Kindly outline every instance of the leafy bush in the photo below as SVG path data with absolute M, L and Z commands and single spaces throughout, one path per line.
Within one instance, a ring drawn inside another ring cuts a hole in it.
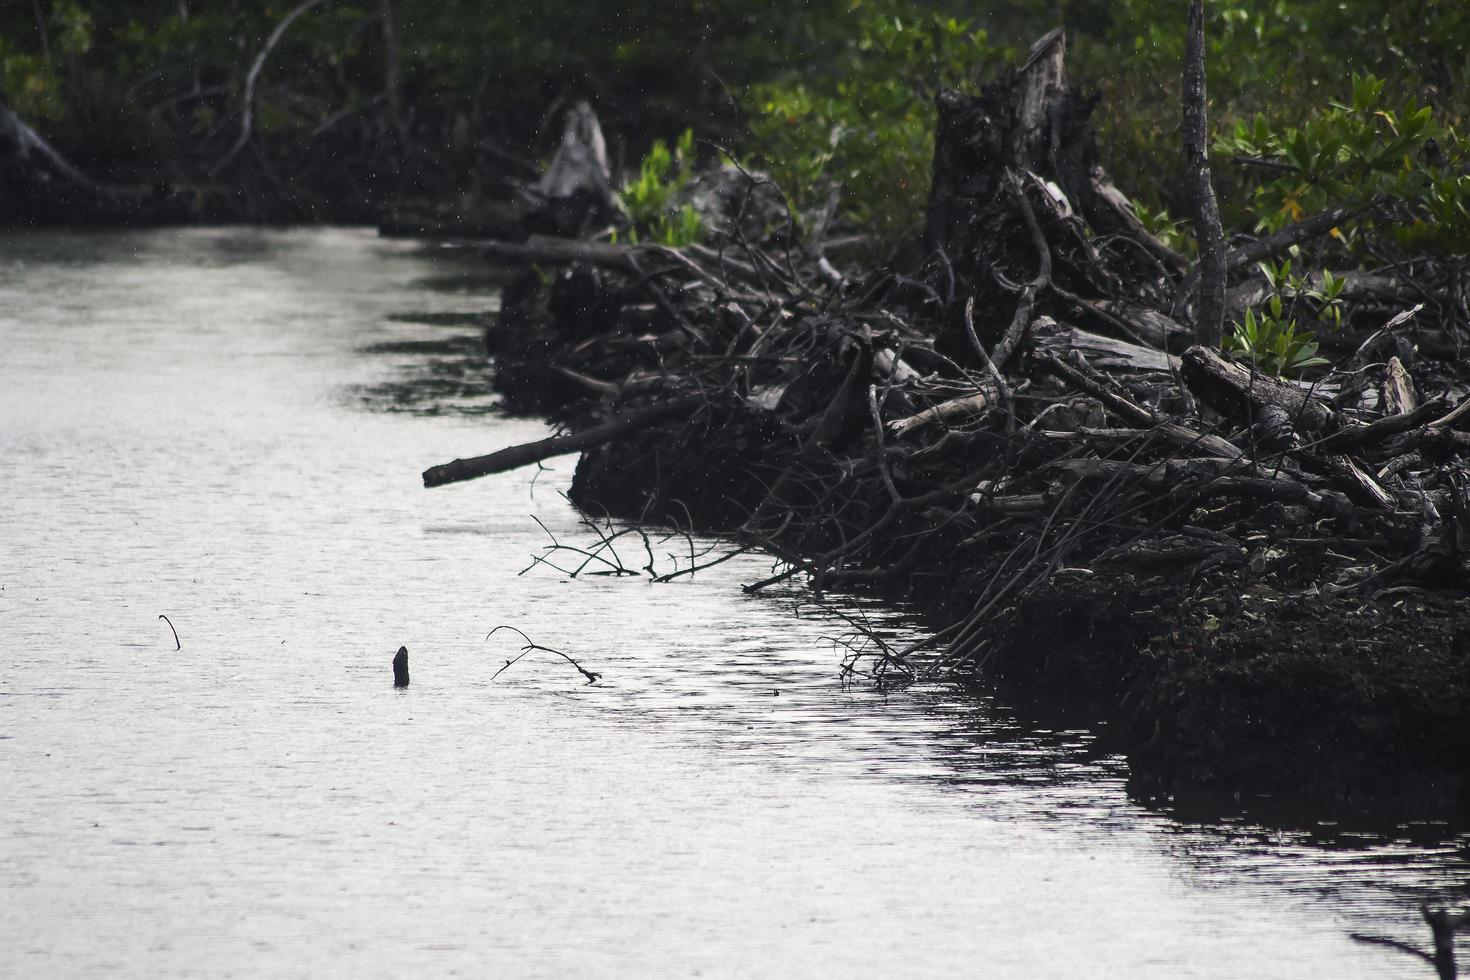
M 1329 364 L 1326 359 L 1315 356 L 1319 346 L 1311 332 L 1298 329 L 1296 321 L 1284 319 L 1274 313 L 1257 319 L 1252 310 L 1246 310 L 1243 322 L 1236 324 L 1233 331 L 1226 337 L 1226 351 L 1239 359 L 1251 362 L 1260 372 L 1276 377 L 1308 367 Z
M 1319 109 L 1349 69 L 1390 78 L 1384 96 L 1401 104 L 1412 98 L 1433 106 L 1444 124 L 1464 123 L 1466 87 L 1470 82 L 1470 5 L 1456 0 L 1428 0 L 1412 4 L 1349 0 L 1214 0 L 1206 6 L 1205 28 L 1211 122 L 1217 131 L 1229 132 L 1238 121 L 1266 111 L 1276 127 L 1298 126 Z M 1132 175 L 1124 189 L 1143 197 L 1152 207 L 1167 205 L 1182 213 L 1185 205 L 1177 128 L 1185 16 L 1183 6 L 1162 5 L 1153 0 L 1062 0 L 1063 17 L 1071 30 L 1070 62 L 1073 77 L 1099 88 L 1103 96 L 1098 115 L 1103 160 L 1114 173 Z M 1227 227 L 1250 219 L 1246 206 L 1253 174 L 1218 164 L 1213 170 Z
M 1429 161 L 1425 149 L 1448 138 L 1450 133 L 1432 119 L 1432 110 L 1411 98 L 1395 110 L 1385 105 L 1382 96 L 1384 82 L 1371 76 L 1353 76 L 1351 104 L 1333 103 L 1298 126 L 1275 129 L 1259 113 L 1252 122 L 1237 121 L 1233 135 L 1221 137 L 1214 146 L 1217 153 L 1231 155 L 1269 175 L 1254 186 L 1253 203 L 1261 230 L 1274 231 L 1308 214 L 1334 206 L 1361 208 L 1383 198 L 1411 203 L 1425 196 L 1437 180 L 1445 177 L 1442 167 Z
M 632 223 L 628 236 L 630 241 L 637 242 L 642 238 L 662 244 L 678 247 L 696 243 L 704 236 L 703 222 L 698 212 L 688 203 L 675 208 L 671 202 L 675 194 L 693 179 L 693 131 L 686 129 L 678 139 L 672 152 L 664 141 L 656 140 L 641 162 L 638 175 L 624 187 L 620 197 Z
M 1306 276 L 1293 273 L 1291 259 L 1278 266 L 1262 262 L 1258 267 L 1273 290 L 1259 318 L 1251 308 L 1246 310 L 1243 318 L 1225 338 L 1225 348 L 1232 356 L 1251 363 L 1261 372 L 1276 377 L 1331 363 L 1317 355 L 1319 347 L 1315 334 L 1299 325 L 1298 317 L 1304 313 L 1311 315 L 1315 323 L 1334 329 L 1340 328 L 1342 316 L 1342 292 L 1345 280 L 1327 271 L 1321 272 L 1321 289 L 1310 287 Z

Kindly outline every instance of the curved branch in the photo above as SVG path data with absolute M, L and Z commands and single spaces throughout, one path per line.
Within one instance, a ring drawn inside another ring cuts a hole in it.
M 115 200 L 123 199 L 136 200 L 143 198 L 149 192 L 146 187 L 108 184 L 98 181 L 77 168 L 8 106 L 0 102 L 0 138 L 14 143 L 16 155 L 23 159 L 34 150 L 53 169 L 69 182 L 97 196 Z
M 181 644 L 177 632 L 172 623 L 166 615 L 160 614 L 158 618 L 164 620 L 169 626 L 176 643 L 176 650 L 181 650 Z
M 590 671 L 564 652 L 537 644 L 518 628 L 513 626 L 503 624 L 495 627 L 486 636 L 487 641 L 497 632 L 502 629 L 513 631 L 522 637 L 526 642 L 518 655 L 510 659 L 491 676 L 492 681 L 508 668 L 530 653 L 537 650 L 554 654 L 565 660 L 587 679 L 588 684 L 594 684 L 600 678 L 600 674 Z
M 1038 255 L 1038 270 L 1035 278 L 1022 288 L 1021 296 L 1009 327 L 992 354 L 993 369 L 1003 369 L 1024 338 L 1031 324 L 1037 295 L 1051 284 L 1052 266 L 1050 246 L 1041 230 L 1033 210 L 1013 171 L 1006 171 L 1006 188 L 1018 206 Z
M 276 26 L 249 69 L 242 94 L 241 125 L 240 131 L 235 141 L 227 152 L 208 172 L 212 175 L 217 174 L 232 162 L 248 143 L 253 134 L 255 91 L 257 82 L 269 55 L 281 40 L 293 22 L 326 0 L 306 0 L 288 12 Z

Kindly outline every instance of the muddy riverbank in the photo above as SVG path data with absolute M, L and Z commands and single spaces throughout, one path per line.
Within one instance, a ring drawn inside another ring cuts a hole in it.
M 1112 741 L 1129 756 L 1135 790 L 1145 796 L 1196 798 L 1260 794 L 1331 807 L 1383 809 L 1421 816 L 1464 811 L 1466 798 L 1467 718 L 1470 707 L 1470 597 L 1415 586 L 1378 596 L 1325 592 L 1311 584 L 1320 568 L 1311 549 L 1281 542 L 1286 535 L 1265 533 L 1239 566 L 1200 573 L 1168 561 L 1123 572 L 1107 567 L 1060 567 L 1018 600 L 995 607 L 984 627 L 985 650 L 952 671 L 1023 700 L 1040 698 L 1070 706 L 1072 717 L 1108 721 Z M 756 454 L 730 450 L 714 433 L 691 427 L 675 437 L 649 437 L 592 452 L 579 463 L 572 498 L 582 507 L 628 519 L 682 520 L 687 507 L 698 526 L 739 527 L 729 518 L 756 509 L 766 486 Z M 870 589 L 925 609 L 938 635 L 967 620 L 1005 570 L 1003 554 L 943 553 L 942 544 L 911 559 L 911 569 L 890 575 L 837 578 L 836 589 Z M 868 662 L 889 681 L 923 675 L 944 657 L 916 660 L 912 675 L 877 656 Z M 897 555 L 909 548 L 902 529 L 880 542 Z

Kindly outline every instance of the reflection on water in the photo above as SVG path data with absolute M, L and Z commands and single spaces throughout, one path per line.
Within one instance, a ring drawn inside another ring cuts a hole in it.
M 1463 895 L 1466 838 L 1414 827 L 1366 838 L 1352 828 L 1278 832 L 1246 820 L 1192 821 L 1145 809 L 1126 795 L 1126 766 L 1090 731 L 1023 723 L 1005 704 L 942 684 L 887 691 L 842 680 L 831 639 L 847 629 L 794 592 L 747 598 L 737 586 L 768 574 L 769 561 L 748 555 L 671 583 L 522 571 L 546 541 L 532 514 L 564 541 L 578 538 L 578 519 L 562 498 L 571 463 L 428 493 L 418 483 L 424 466 L 542 436 L 541 424 L 495 416 L 477 351 L 488 282 L 483 266 L 361 232 L 225 230 L 11 235 L 0 240 L 0 462 L 7 507 L 0 519 L 0 771 L 8 819 L 0 831 L 0 976 L 570 976 L 1423 977 L 1422 962 L 1348 938 L 1354 930 L 1425 944 L 1416 903 Z M 497 625 L 509 623 L 603 675 L 594 687 L 556 657 L 534 652 L 490 681 L 521 644 Z M 907 637 L 903 613 L 855 598 L 845 610 Z M 413 687 L 394 692 L 388 660 L 401 643 L 411 650 Z

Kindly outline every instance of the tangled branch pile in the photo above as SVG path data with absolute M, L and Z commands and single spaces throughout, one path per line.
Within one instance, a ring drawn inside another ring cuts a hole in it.
M 827 259 L 831 244 L 798 242 L 789 224 L 758 238 L 748 218 L 780 197 L 756 176 L 744 180 L 713 243 L 680 249 L 534 238 L 523 244 L 477 243 L 491 259 L 565 269 L 525 275 L 506 291 L 500 323 L 489 337 L 508 406 L 552 413 L 572 434 L 427 471 L 429 486 L 565 453 L 585 450 L 573 488 L 577 502 L 641 520 L 692 518 L 780 557 L 783 570 L 748 590 L 804 575 L 815 591 L 881 584 L 934 610 L 943 624 L 921 645 L 876 653 L 874 671 L 891 676 L 950 675 L 983 667 L 1013 675 L 1070 672 L 1072 682 L 1137 696 L 1157 713 L 1189 699 L 1202 739 L 1251 712 L 1260 737 L 1278 753 L 1287 727 L 1300 753 L 1355 723 L 1340 714 L 1400 689 L 1393 718 L 1362 736 L 1390 755 L 1441 738 L 1446 767 L 1462 770 L 1464 592 L 1470 581 L 1470 433 L 1456 427 L 1470 407 L 1455 352 L 1469 320 L 1460 269 L 1424 262 L 1406 273 L 1347 274 L 1345 291 L 1354 299 L 1333 367 L 1312 381 L 1286 381 L 1190 343 L 1191 263 L 1144 230 L 1100 167 L 1086 119 L 1092 106 L 1064 84 L 1061 37 L 1048 36 L 1025 63 L 973 97 L 942 94 L 927 229 L 930 263 L 913 278 L 884 270 L 850 278 Z M 1245 687 L 1222 684 L 1216 669 L 1209 710 L 1178 687 L 1210 649 L 1238 664 L 1288 645 L 1302 657 L 1275 681 L 1276 720 L 1254 674 Z M 1239 279 L 1228 302 L 1240 308 L 1260 286 L 1246 268 L 1332 226 L 1319 220 L 1231 248 L 1226 265 Z M 1348 671 L 1314 692 L 1291 687 L 1337 651 Z M 1223 767 L 1197 747 L 1170 755 L 1172 776 L 1191 766 Z M 1316 698 L 1327 707 L 1320 719 L 1291 718 Z M 1339 627 L 1347 615 L 1367 618 L 1350 637 Z M 1384 640 L 1414 663 L 1382 659 Z

